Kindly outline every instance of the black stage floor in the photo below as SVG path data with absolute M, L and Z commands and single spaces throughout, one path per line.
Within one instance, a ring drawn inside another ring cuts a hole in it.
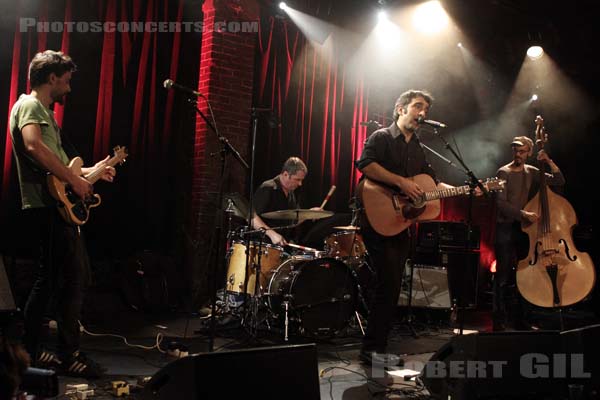
M 87 383 L 95 390 L 94 399 L 113 399 L 112 381 L 126 381 L 129 385 L 130 399 L 142 398 L 142 385 L 161 369 L 178 360 L 175 356 L 164 352 L 177 346 L 192 355 L 208 353 L 210 338 L 210 318 L 173 311 L 158 313 L 140 312 L 124 306 L 117 309 L 107 309 L 105 313 L 98 312 L 102 307 L 87 313 L 83 322 L 85 329 L 82 338 L 82 351 L 107 368 L 106 377 L 88 382 L 80 378 L 59 377 L 61 398 L 70 398 L 64 395 L 66 384 Z M 257 332 L 250 332 L 249 323 L 240 323 L 237 310 L 222 315 L 215 319 L 216 327 L 213 343 L 213 352 L 223 352 L 271 346 L 285 346 L 315 342 L 317 347 L 320 398 L 349 400 L 371 398 L 430 398 L 428 390 L 421 384 L 385 373 L 381 376 L 373 376 L 372 369 L 359 362 L 359 350 L 362 333 L 356 318 L 352 319 L 343 330 L 333 337 L 315 339 L 300 337 L 292 334 L 286 343 L 281 327 L 259 322 Z M 435 352 L 459 334 L 459 320 L 463 321 L 464 334 L 491 331 L 490 312 L 485 310 L 466 310 L 453 319 L 449 311 L 429 309 L 413 309 L 411 323 L 406 322 L 406 309 L 400 306 L 397 320 L 392 331 L 389 347 L 390 352 L 401 356 L 405 363 L 405 368 L 419 371 Z M 584 309 L 574 309 L 563 312 L 564 329 L 572 329 L 599 323 L 594 314 Z M 559 313 L 539 310 L 533 313 L 534 319 L 543 330 L 559 330 Z M 281 386 L 280 377 L 259 375 L 259 385 L 264 388 Z M 227 387 L 214 387 L 215 398 L 229 398 Z M 262 394 L 265 389 L 254 391 L 248 387 L 248 396 L 259 398 L 273 398 Z M 262 368 L 246 359 L 244 367 L 251 374 Z M 182 389 L 180 399 L 193 398 Z M 289 365 L 281 365 L 282 370 L 295 368 L 291 360 Z M 281 399 L 295 398 L 288 393 L 281 393 Z M 211 382 L 202 383 L 210 388 Z M 227 365 L 218 368 L 229 369 Z

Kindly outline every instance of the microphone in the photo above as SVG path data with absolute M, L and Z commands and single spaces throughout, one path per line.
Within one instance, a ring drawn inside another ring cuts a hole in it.
M 176 83 L 172 80 L 171 79 L 167 79 L 163 82 L 163 86 L 168 90 L 174 88 L 176 89 L 198 97 L 204 97 L 201 93 L 189 88 Z
M 420 124 L 424 124 L 439 128 L 447 128 L 447 125 L 441 122 L 436 121 L 432 120 L 426 120 L 422 118 L 424 117 L 419 116 L 418 119 L 418 123 Z

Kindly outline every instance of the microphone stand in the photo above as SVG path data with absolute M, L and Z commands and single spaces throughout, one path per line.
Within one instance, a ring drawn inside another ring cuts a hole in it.
M 222 270 L 223 256 L 221 258 L 223 213 L 223 193 L 225 176 L 226 156 L 232 154 L 246 170 L 249 168 L 247 163 L 225 137 L 219 133 L 218 129 L 211 122 L 197 106 L 197 100 L 191 97 L 187 99 L 193 106 L 196 111 L 205 122 L 208 127 L 216 134 L 221 147 L 218 153 L 220 155 L 220 174 L 217 204 L 219 208 L 215 216 L 215 227 L 211 239 L 207 261 L 206 261 L 209 266 L 214 253 L 217 259 L 213 261 L 211 300 L 211 318 L 208 351 L 213 353 L 214 347 L 214 340 L 216 325 L 216 307 L 217 277 L 218 271 Z M 207 103 L 214 122 L 214 116 L 208 99 L 204 95 L 200 95 Z M 215 237 L 217 242 L 216 251 L 214 249 Z M 211 153 L 211 157 L 217 154 L 217 153 Z
M 411 225 L 408 229 L 409 241 L 409 256 L 405 262 L 405 268 L 410 267 L 410 272 L 408 286 L 409 284 L 408 291 L 407 307 L 406 318 L 407 324 L 414 338 L 418 340 L 419 336 L 413 325 L 414 316 L 412 310 L 412 294 L 413 288 L 414 266 L 414 246 L 415 244 L 413 238 L 415 235 Z
M 469 250 L 470 246 L 471 226 L 471 210 L 472 206 L 473 190 L 475 187 L 479 187 L 482 192 L 486 195 L 490 194 L 487 190 L 474 174 L 466 165 L 462 158 L 437 130 L 437 128 L 433 128 L 434 135 L 441 139 L 446 147 L 460 164 L 463 171 L 469 178 L 468 183 L 472 190 L 469 193 L 469 206 L 467 220 L 467 232 L 466 243 L 464 247 L 464 252 L 468 260 L 466 264 L 470 264 Z M 459 334 L 463 335 L 464 321 L 463 316 L 459 309 L 464 305 L 464 293 L 462 296 L 458 296 L 458 299 L 454 298 L 453 301 L 459 325 Z M 449 160 L 441 157 L 451 165 L 456 166 Z M 440 155 L 432 150 L 433 154 Z M 477 277 L 475 284 L 477 287 Z
M 258 320 L 258 302 L 262 296 L 260 290 L 261 263 L 262 243 L 266 234 L 266 230 L 260 229 L 253 231 L 253 226 L 252 222 L 254 215 L 254 186 L 255 164 L 255 157 L 256 139 L 258 127 L 258 119 L 261 112 L 271 111 L 271 108 L 262 108 L 252 107 L 251 112 L 253 121 L 252 128 L 252 137 L 251 160 L 250 173 L 249 196 L 249 207 L 247 219 L 247 223 L 248 231 L 245 232 L 246 236 L 246 250 L 249 254 L 251 250 L 251 243 L 250 234 L 259 231 L 261 235 L 258 247 L 258 255 L 255 267 L 255 282 L 254 295 L 251 299 L 251 311 L 250 332 L 251 338 L 257 334 L 258 328 L 257 320 Z M 247 285 L 247 280 L 249 276 L 250 268 L 250 258 L 247 253 L 245 269 L 245 292 Z M 244 304 L 244 314 L 246 314 L 247 308 L 246 303 L 247 297 L 245 297 Z

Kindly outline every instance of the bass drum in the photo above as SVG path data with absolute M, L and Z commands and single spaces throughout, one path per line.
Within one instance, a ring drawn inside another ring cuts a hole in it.
M 288 301 L 288 318 L 292 326 L 296 328 L 300 334 L 312 337 L 329 337 L 334 336 L 347 326 L 355 311 L 357 298 L 357 285 L 350 268 L 340 261 L 332 258 L 320 258 L 312 260 L 292 259 L 283 262 L 274 273 L 270 280 L 268 302 L 275 315 L 281 319 L 285 318 L 285 305 L 284 301 Z

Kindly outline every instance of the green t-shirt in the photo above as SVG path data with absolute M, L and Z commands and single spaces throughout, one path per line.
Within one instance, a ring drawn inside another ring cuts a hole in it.
M 10 117 L 10 130 L 16 162 L 21 194 L 22 209 L 51 206 L 56 204 L 47 190 L 46 179 L 47 171 L 34 159 L 26 152 L 21 131 L 27 124 L 38 124 L 41 129 L 43 143 L 67 165 L 69 163 L 69 159 L 62 146 L 59 130 L 52 110 L 45 107 L 39 100 L 32 96 L 23 94 L 13 106 Z

